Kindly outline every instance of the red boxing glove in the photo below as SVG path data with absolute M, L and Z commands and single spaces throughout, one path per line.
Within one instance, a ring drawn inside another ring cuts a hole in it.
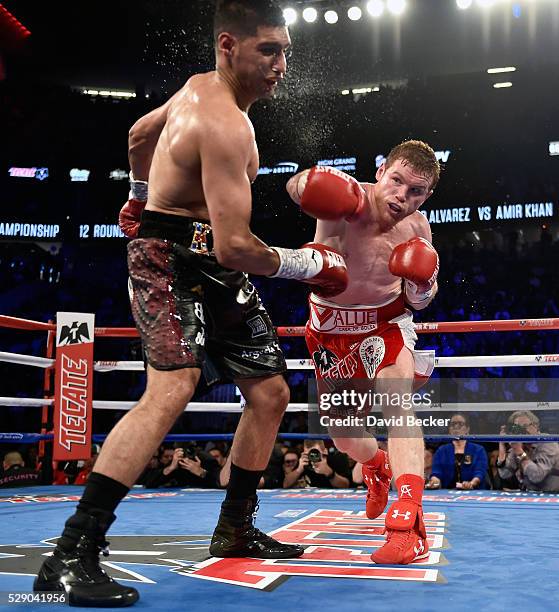
M 300 205 L 303 211 L 312 217 L 323 220 L 338 220 L 343 218 L 350 220 L 356 216 L 363 210 L 366 200 L 365 191 L 357 180 L 345 173 L 327 166 L 315 166 L 309 171 L 305 185 L 303 176 L 299 181 L 304 184 Z
M 272 247 L 278 254 L 280 261 L 279 269 L 270 277 L 276 277 L 300 280 L 314 286 L 315 293 L 324 297 L 330 297 L 342 293 L 347 287 L 349 280 L 345 261 L 341 253 L 335 249 L 319 243 L 309 243 L 298 249 L 286 249 L 278 247 Z
M 389 261 L 389 269 L 392 274 L 406 279 L 406 295 L 411 305 L 419 305 L 431 298 L 433 289 L 439 269 L 439 256 L 429 241 L 420 237 L 414 237 L 406 242 L 398 245 L 394 248 Z
M 131 198 L 122 208 L 119 214 L 119 226 L 122 232 L 129 238 L 136 238 L 139 230 L 141 215 L 146 205 L 145 201 L 139 201 Z
M 119 226 L 122 232 L 129 238 L 136 238 L 138 234 L 142 212 L 146 205 L 148 197 L 148 184 L 146 181 L 136 180 L 130 171 L 130 185 L 129 200 L 122 208 L 119 214 Z

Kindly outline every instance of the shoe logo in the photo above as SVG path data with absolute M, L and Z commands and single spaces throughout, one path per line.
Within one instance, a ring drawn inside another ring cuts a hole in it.
M 393 519 L 402 518 L 406 521 L 409 521 L 411 516 L 411 512 L 409 511 L 402 513 L 395 509 L 392 513 L 392 517 Z
M 401 498 L 405 496 L 412 498 L 411 487 L 410 485 L 401 485 L 400 489 L 400 493 L 399 497 Z
M 373 476 L 365 475 L 364 476 L 364 482 L 368 485 L 374 485 L 372 484 L 377 483 L 381 482 L 380 478 L 375 474 L 371 475 Z
M 413 549 L 417 556 L 425 551 L 424 543 L 423 545 L 423 540 L 419 539 L 418 542 L 417 546 Z

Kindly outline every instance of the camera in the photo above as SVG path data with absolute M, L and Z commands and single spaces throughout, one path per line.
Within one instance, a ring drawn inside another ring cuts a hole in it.
M 197 452 L 196 445 L 193 443 L 188 443 L 181 446 L 181 449 L 182 447 L 184 453 L 184 457 L 192 460 L 193 459 L 197 456 Z
M 322 460 L 322 456 L 321 452 L 317 449 L 313 448 L 308 451 L 308 456 L 309 462 L 313 464 L 318 463 Z
M 523 435 L 527 434 L 527 430 L 525 426 L 514 423 L 512 423 L 507 425 L 506 431 L 508 434 L 519 435 Z

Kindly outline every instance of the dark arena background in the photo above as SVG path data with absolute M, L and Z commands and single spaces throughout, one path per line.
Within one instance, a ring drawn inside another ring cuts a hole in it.
M 409 566 L 375 566 L 369 554 L 383 543 L 383 519 L 368 520 L 364 514 L 366 490 L 346 456 L 347 489 L 320 485 L 283 488 L 287 454 L 300 455 L 308 430 L 310 363 L 300 328 L 308 320 L 308 286 L 294 281 L 250 277 L 280 334 L 280 344 L 288 361 L 291 398 L 263 483 L 257 526 L 282 541 L 308 545 L 298 560 L 219 559 L 209 556 L 208 545 L 224 494 L 219 475 L 242 409 L 235 385 L 199 389 L 148 469 L 160 470 L 176 445 L 200 456 L 217 475 L 212 483 L 177 479 L 139 481 L 119 508 L 105 569 L 121 583 L 139 589 L 143 609 L 186 604 L 201 610 L 339 609 L 500 610 L 513 607 L 549 611 L 557 608 L 559 473 L 559 152 L 559 0 L 311 0 L 282 2 L 294 46 L 286 77 L 273 100 L 256 102 L 250 111 L 260 154 L 260 173 L 253 185 L 252 231 L 267 243 L 295 249 L 314 238 L 314 221 L 291 202 L 284 185 L 293 174 L 316 164 L 334 166 L 364 182 L 375 182 L 375 173 L 393 146 L 410 138 L 430 143 L 444 169 L 435 192 L 421 209 L 430 223 L 440 260 L 439 291 L 430 307 L 414 314 L 421 349 L 435 349 L 437 362 L 432 382 L 441 385 L 440 417 L 468 414 L 469 430 L 456 434 L 443 425 L 426 428 L 426 460 L 437 460 L 437 448 L 463 438 L 480 446 L 485 456 L 485 475 L 475 491 L 452 486 L 424 492 L 424 507 L 431 556 Z M 12 486 L 0 467 L 0 610 L 12 609 L 14 593 L 31 595 L 33 578 L 76 503 L 106 434 L 142 395 L 145 385 L 141 343 L 134 332 L 127 286 L 126 239 L 118 227 L 118 212 L 128 197 L 128 130 L 138 118 L 165 102 L 193 74 L 215 69 L 212 30 L 213 2 L 202 0 L 126 0 L 40 3 L 0 0 L 0 457 L 19 452 L 33 478 L 30 487 Z M 95 325 L 91 458 L 53 462 L 55 375 L 53 336 L 58 313 L 94 313 Z M 497 456 L 522 443 L 528 455 L 548 445 L 549 484 L 527 482 L 520 469 L 507 481 L 498 475 Z M 538 429 L 516 429 L 513 413 L 519 410 L 536 417 Z M 54 608 L 34 600 L 27 607 Z M 338 454 L 325 438 L 328 456 Z

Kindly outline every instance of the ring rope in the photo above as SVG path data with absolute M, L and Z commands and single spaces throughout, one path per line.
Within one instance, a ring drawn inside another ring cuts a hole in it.
M 435 358 L 435 367 L 443 368 L 448 367 L 457 368 L 494 367 L 559 366 L 559 354 L 548 354 L 546 355 L 510 355 L 488 356 L 452 356 Z M 5 362 L 44 368 L 54 367 L 55 360 L 46 358 L 6 352 L 0 352 L 0 362 Z M 95 371 L 101 372 L 124 371 L 144 371 L 145 367 L 143 361 L 95 361 L 94 366 Z M 314 366 L 311 359 L 286 359 L 288 370 L 313 370 Z
M 497 411 L 501 412 L 521 410 L 540 411 L 550 411 L 559 410 L 559 402 L 535 402 L 477 402 L 433 403 L 428 406 L 419 405 L 414 407 L 414 412 L 420 412 L 437 410 L 443 412 L 486 412 Z M 238 402 L 190 402 L 185 407 L 184 411 L 199 413 L 215 412 L 232 413 L 242 413 L 244 407 Z M 47 405 L 53 405 L 55 399 L 8 397 L 0 397 L 0 406 L 12 406 L 41 407 Z M 93 408 L 101 410 L 130 410 L 136 405 L 137 401 L 92 400 Z M 289 403 L 285 412 L 310 412 L 310 403 Z
M 453 440 L 466 440 L 482 442 L 524 442 L 528 443 L 543 442 L 559 442 L 559 435 L 537 435 L 533 436 L 527 435 L 502 436 L 479 434 L 458 436 L 442 435 L 425 435 L 424 440 L 432 442 L 449 442 Z M 233 440 L 234 433 L 218 434 L 207 433 L 209 434 L 171 434 L 165 437 L 164 442 L 189 441 L 204 441 Z M 53 434 L 15 433 L 0 433 L 0 443 L 20 443 L 31 444 L 44 440 L 49 441 L 53 440 Z M 326 434 L 282 433 L 278 433 L 277 437 L 286 440 L 304 440 L 309 438 L 329 440 L 330 436 Z M 102 443 L 109 434 L 94 434 L 91 439 L 95 443 Z M 384 435 L 379 435 L 375 438 L 383 442 L 388 438 Z
M 416 333 L 465 333 L 472 332 L 515 331 L 559 330 L 559 318 L 537 318 L 533 319 L 492 320 L 476 321 L 430 322 L 415 324 Z M 51 323 L 44 323 L 0 314 L 0 327 L 5 327 L 24 330 L 37 331 L 56 331 L 56 325 Z M 125 327 L 95 327 L 95 335 L 102 337 L 138 337 L 139 335 L 135 328 Z M 305 326 L 278 326 L 276 331 L 280 337 L 297 337 L 304 336 Z

